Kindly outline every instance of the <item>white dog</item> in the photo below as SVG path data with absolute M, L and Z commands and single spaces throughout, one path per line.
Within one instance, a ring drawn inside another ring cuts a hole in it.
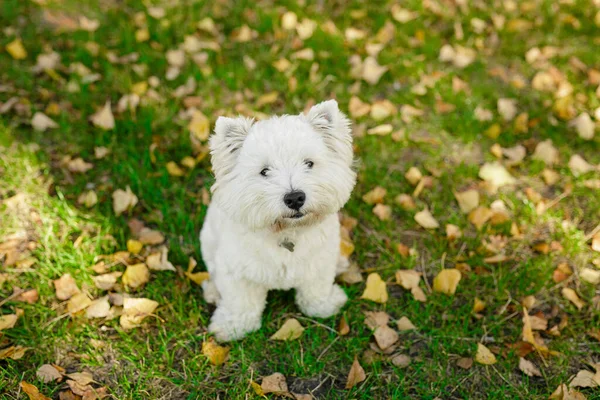
M 296 289 L 296 303 L 305 315 L 325 318 L 337 313 L 347 300 L 345 293 L 334 281 L 340 257 L 340 226 L 337 213 L 347 201 L 355 184 L 356 174 L 352 169 L 353 155 L 350 121 L 340 111 L 336 101 L 330 100 L 312 107 L 308 114 L 278 116 L 259 122 L 244 118 L 219 118 L 210 141 L 213 170 L 217 181 L 212 189 L 214 194 L 200 236 L 203 257 L 211 278 L 203 284 L 205 300 L 218 304 L 208 329 L 220 341 L 237 340 L 260 327 L 268 289 Z

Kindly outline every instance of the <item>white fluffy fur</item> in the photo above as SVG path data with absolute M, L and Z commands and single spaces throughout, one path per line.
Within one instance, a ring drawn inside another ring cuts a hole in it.
M 216 180 L 213 190 L 214 194 L 200 236 L 203 257 L 211 278 L 203 285 L 205 300 L 218 304 L 208 329 L 221 341 L 237 340 L 260 327 L 268 289 L 296 289 L 296 304 L 304 314 L 316 317 L 328 317 L 338 312 L 348 299 L 342 289 L 334 283 L 339 257 L 339 222 L 337 213 L 349 199 L 356 177 L 352 167 L 352 140 L 349 120 L 339 111 L 337 102 L 330 100 L 312 107 L 308 114 L 278 116 L 259 122 L 244 118 L 219 118 L 210 141 L 213 168 Z M 283 196 L 293 190 L 305 191 L 306 201 L 300 211 L 304 216 L 297 219 L 291 218 L 294 212 L 284 205 Z M 295 245 L 292 252 L 281 243 Z M 268 168 L 267 176 L 261 176 L 261 170 Z M 314 167 L 308 168 L 307 161 L 313 161 Z

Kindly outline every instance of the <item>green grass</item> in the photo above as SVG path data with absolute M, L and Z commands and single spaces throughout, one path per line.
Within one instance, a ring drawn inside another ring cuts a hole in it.
M 0 349 L 14 344 L 31 348 L 20 360 L 0 360 L 0 394 L 7 399 L 26 399 L 18 383 L 23 380 L 36 385 L 43 394 L 57 399 L 65 383 L 42 383 L 34 373 L 41 364 L 56 363 L 70 372 L 92 371 L 96 381 L 118 399 L 257 398 L 249 382 L 278 371 L 285 375 L 291 391 L 314 394 L 318 398 L 543 399 L 591 362 L 600 362 L 600 345 L 585 332 L 600 325 L 597 288 L 577 279 L 557 285 L 551 275 L 561 261 L 579 270 L 597 258 L 584 238 L 600 221 L 600 194 L 584 186 L 585 179 L 599 179 L 597 172 L 575 178 L 566 163 L 576 153 L 595 165 L 600 163 L 600 140 L 582 141 L 567 122 L 552 116 L 553 93 L 532 90 L 530 82 L 538 70 L 524 60 L 530 47 L 556 46 L 563 51 L 549 61 L 573 84 L 576 110 L 593 113 L 600 103 L 586 74 L 570 65 L 574 56 L 591 68 L 600 69 L 597 50 L 600 39 L 594 18 L 598 9 L 591 1 L 559 2 L 516 2 L 515 12 L 483 2 L 461 11 L 442 2 L 445 15 L 437 15 L 419 1 L 402 2 L 403 7 L 417 12 L 418 18 L 403 24 L 395 22 L 395 34 L 376 58 L 390 70 L 373 86 L 350 77 L 349 56 L 366 56 L 365 41 L 350 43 L 343 38 L 346 27 L 363 28 L 371 39 L 391 16 L 391 2 L 305 2 L 198 1 L 164 2 L 166 17 L 160 20 L 148 16 L 143 1 L 50 1 L 43 7 L 32 1 L 6 0 L 0 5 L 0 49 L 19 36 L 29 55 L 19 61 L 0 51 L 0 103 L 16 95 L 20 104 L 0 117 L 0 243 L 15 232 L 25 231 L 36 246 L 30 253 L 37 260 L 30 270 L 0 266 L 8 281 L 0 285 L 0 300 L 11 295 L 14 288 L 37 288 L 40 298 L 34 305 L 10 300 L 0 306 L 0 315 L 24 310 L 15 327 L 0 333 Z M 229 360 L 219 368 L 211 365 L 201 350 L 212 308 L 203 301 L 201 289 L 182 274 L 191 256 L 201 263 L 198 235 L 206 209 L 201 193 L 213 183 L 207 158 L 182 177 L 169 176 L 165 164 L 193 154 L 186 122 L 178 116 L 185 107 L 172 93 L 190 77 L 196 79 L 201 111 L 214 123 L 217 116 L 238 111 L 240 105 L 266 114 L 299 112 L 310 102 L 335 97 L 345 111 L 353 94 L 370 103 L 385 97 L 398 107 L 407 103 L 427 112 L 409 124 L 398 115 L 379 123 L 366 116 L 353 122 L 370 128 L 384 122 L 406 131 L 406 140 L 366 135 L 355 138 L 359 182 L 344 212 L 360 221 L 354 232 L 356 251 L 352 258 L 365 272 L 377 271 L 388 283 L 390 299 L 384 306 L 359 299 L 365 284 L 344 285 L 350 299 L 343 311 L 352 329 L 346 337 L 334 333 L 340 317 L 316 321 L 304 318 L 293 303 L 293 293 L 271 292 L 261 330 L 232 345 Z M 148 285 L 130 294 L 159 301 L 157 318 L 147 318 L 141 328 L 125 332 L 116 320 L 91 321 L 82 316 L 59 318 L 64 310 L 50 282 L 68 272 L 96 298 L 103 294 L 93 286 L 91 268 L 98 256 L 125 249 L 131 235 L 126 222 L 134 216 L 167 236 L 170 261 L 179 267 L 177 272 L 154 272 Z M 495 158 L 488 150 L 496 141 L 505 148 L 524 143 L 529 156 L 510 172 L 521 178 L 516 186 L 491 195 L 480 189 L 482 206 L 502 199 L 525 238 L 508 240 L 507 251 L 514 259 L 498 265 L 485 264 L 481 243 L 494 235 L 510 236 L 510 224 L 476 230 L 459 210 L 452 191 L 478 186 L 480 165 Z M 557 338 L 541 333 L 558 354 L 545 360 L 532 353 L 526 357 L 541 368 L 543 377 L 527 377 L 518 368 L 519 357 L 507 346 L 521 340 L 521 298 L 534 294 L 539 301 L 532 313 L 543 312 L 552 327 L 568 315 L 568 324 Z M 406 315 L 419 330 L 401 334 L 396 353 L 411 355 L 410 366 L 396 368 L 385 355 L 368 362 L 363 355 L 373 341 L 363 311 L 386 310 L 395 320 Z M 422 304 L 394 283 L 395 270 L 417 268 L 431 285 L 439 270 L 465 261 L 473 271 L 464 275 L 454 297 L 427 291 L 428 301 Z M 109 99 L 114 106 L 136 84 L 152 76 L 161 79 L 155 90 L 164 101 L 143 103 L 135 112 L 115 113 L 116 129 L 104 132 L 89 123 L 88 118 Z M 207 64 L 200 69 L 188 56 L 179 76 L 171 82 L 164 78 L 168 65 L 164 54 L 192 34 L 220 43 L 220 52 L 207 50 Z M 537 142 L 550 138 L 559 150 L 561 182 L 549 188 L 540 178 L 544 165 L 530 157 Z M 415 189 L 403 176 L 410 166 L 441 172 L 416 200 L 417 210 L 405 211 L 392 200 Z M 44 20 L 44 9 L 91 17 L 101 23 L 97 31 L 56 32 Z M 279 34 L 280 17 L 287 9 L 319 23 L 313 35 L 299 46 L 294 34 Z M 496 113 L 497 98 L 517 98 L 520 110 L 539 122 L 524 135 Z M 481 41 L 474 64 L 460 70 L 438 60 L 439 50 L 446 43 L 474 48 Z M 360 198 L 375 186 L 387 188 L 386 202 L 394 211 L 390 221 L 380 221 Z M 497 364 L 463 370 L 455 364 L 460 357 L 474 357 L 478 341 L 499 352 Z M 141 201 L 128 215 L 116 217 L 112 209 L 112 191 L 129 186 Z M 292 315 L 308 329 L 298 341 L 277 343 L 267 339 Z M 54 102 L 60 104 L 60 114 L 50 116 L 60 127 L 39 134 L 30 128 L 31 116 Z M 531 186 L 551 201 L 572 186 L 572 192 L 541 216 L 523 193 Z M 60 54 L 62 66 L 52 73 L 32 73 L 37 55 L 50 48 Z M 518 18 L 537 22 L 532 31 L 494 30 L 491 17 L 504 14 L 507 24 Z M 345 390 L 346 377 L 355 355 L 360 359 L 368 378 L 351 390 Z M 443 227 L 427 232 L 413 220 L 415 212 L 428 207 Z M 86 174 L 72 174 L 60 162 L 67 154 L 95 164 Z M 230 40 L 230 34 L 244 23 L 258 32 L 258 38 L 245 44 Z M 445 74 L 422 96 L 410 91 L 423 77 L 439 70 Z M 576 289 L 588 306 L 579 311 L 560 294 L 564 284 Z M 80 62 L 102 78 L 88 84 L 67 68 Z M 545 255 L 531 251 L 532 243 L 558 241 L 565 250 Z M 77 204 L 77 198 L 87 187 L 98 193 L 98 204 L 89 210 Z M 135 42 L 137 13 L 145 15 L 150 41 Z M 442 228 L 448 223 L 460 226 L 465 236 L 456 243 L 449 243 Z M 199 30 L 196 24 L 210 16 L 220 32 L 216 38 Z M 315 61 L 292 61 L 291 55 L 306 46 L 315 49 Z M 275 103 L 256 108 L 257 97 L 274 90 L 281 94 Z M 107 52 L 121 56 L 137 52 L 137 62 L 121 64 L 109 62 Z M 271 63 L 285 56 L 293 62 L 292 72 L 280 73 Z M 477 105 L 494 111 L 493 121 L 479 121 L 474 117 Z M 459 77 L 470 85 L 469 93 L 453 93 L 452 77 Z M 471 313 L 475 296 L 487 303 L 480 320 Z M 483 134 L 495 122 L 501 126 L 502 134 L 494 141 Z M 436 113 L 436 99 L 456 105 L 454 112 Z M 486 31 L 478 35 L 471 26 L 472 17 L 487 21 Z M 395 249 L 400 241 L 417 251 L 405 259 Z M 98 161 L 93 154 L 97 145 L 111 149 L 107 157 Z M 341 34 L 327 34 L 322 25 L 331 18 Z M 529 83 L 520 89 L 509 82 L 519 75 Z M 580 390 L 589 398 L 600 398 L 598 388 Z M 455 22 L 462 24 L 464 39 L 454 37 Z M 567 14 L 579 19 L 579 29 L 564 21 Z M 245 67 L 244 54 L 256 62 L 254 71 Z M 505 80 L 489 72 L 498 67 L 509 76 Z M 297 78 L 297 89 L 289 90 L 289 76 Z M 68 81 L 79 85 L 79 92 L 69 92 Z M 97 43 L 99 55 L 88 50 Z M 10 208 L 17 198 L 22 206 Z M 352 13 L 363 10 L 363 18 Z

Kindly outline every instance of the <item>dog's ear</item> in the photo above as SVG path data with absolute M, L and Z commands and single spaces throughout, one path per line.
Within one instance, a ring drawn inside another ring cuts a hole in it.
M 351 128 L 349 119 L 339 110 L 338 103 L 334 100 L 329 100 L 320 103 L 312 107 L 309 111 L 307 117 L 308 121 L 317 132 L 323 134 L 325 142 L 329 148 L 349 164 L 351 164 L 353 157 Z
M 214 133 L 211 137 L 209 143 L 212 165 L 217 182 L 231 171 L 234 165 L 240 149 L 254 121 L 253 119 L 242 117 L 235 118 L 219 117 L 216 122 Z

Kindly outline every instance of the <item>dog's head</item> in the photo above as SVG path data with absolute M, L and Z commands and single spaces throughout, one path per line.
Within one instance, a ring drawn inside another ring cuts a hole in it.
M 254 230 L 267 228 L 280 229 L 311 224 L 320 220 L 325 216 L 337 212 L 348 200 L 355 183 L 356 175 L 352 169 L 353 155 L 350 122 L 339 109 L 336 101 L 330 100 L 316 105 L 307 114 L 278 116 L 258 122 L 245 118 L 231 118 L 221 117 L 216 121 L 215 131 L 210 140 L 213 170 L 216 178 L 213 200 L 235 220 Z

